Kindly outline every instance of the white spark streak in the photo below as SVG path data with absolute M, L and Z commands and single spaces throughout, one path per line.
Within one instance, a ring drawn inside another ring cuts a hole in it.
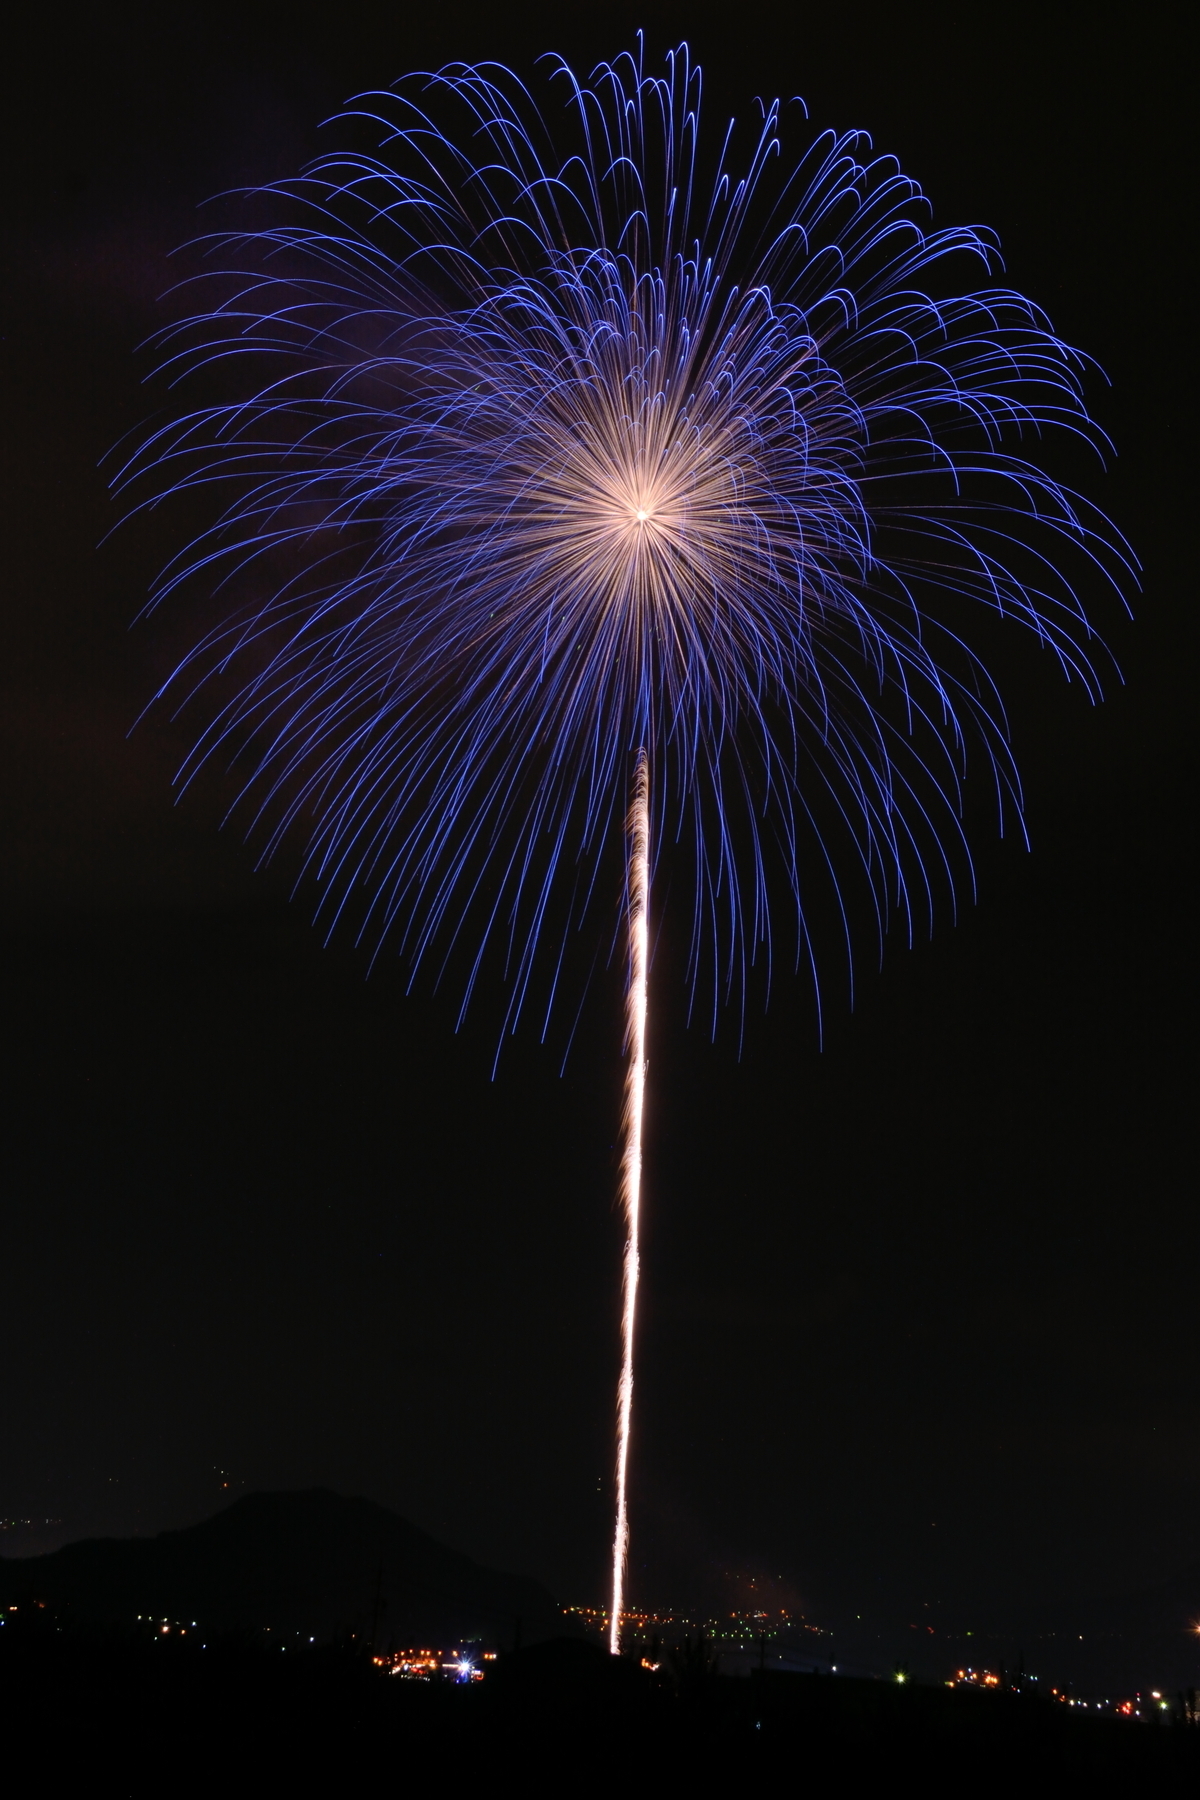
M 633 1358 L 639 1264 L 639 1215 L 642 1166 L 642 1134 L 646 1061 L 647 967 L 649 863 L 649 774 L 647 753 L 639 752 L 629 819 L 629 873 L 630 978 L 627 999 L 626 1028 L 628 1059 L 625 1101 L 621 1192 L 627 1227 L 623 1276 L 622 1365 L 618 1391 L 617 1502 L 613 1552 L 612 1606 L 610 1616 L 610 1651 L 616 1656 L 620 1651 L 620 1630 L 629 1535 L 626 1491 L 633 1395 Z

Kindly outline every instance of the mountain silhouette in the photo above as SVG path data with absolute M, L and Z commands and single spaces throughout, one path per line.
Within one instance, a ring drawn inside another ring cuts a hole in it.
M 246 1495 L 201 1524 L 149 1538 L 84 1540 L 35 1558 L 0 1558 L 0 1605 L 38 1600 L 68 1623 L 121 1626 L 147 1617 L 196 1623 L 212 1633 L 266 1630 L 325 1641 L 353 1633 L 395 1646 L 444 1645 L 476 1637 L 504 1647 L 563 1635 L 565 1618 L 549 1592 L 534 1580 L 493 1571 L 448 1548 L 388 1510 L 367 1500 L 314 1490 Z

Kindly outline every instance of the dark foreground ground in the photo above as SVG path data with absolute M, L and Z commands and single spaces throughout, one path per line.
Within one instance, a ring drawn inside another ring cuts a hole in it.
M 1131 1791 L 1196 1791 L 1200 1776 L 1200 1728 L 1178 1717 L 1159 1726 L 1093 1718 L 1026 1694 L 984 1693 L 815 1675 L 754 1675 L 738 1681 L 694 1670 L 667 1680 L 578 1642 L 539 1645 L 501 1660 L 485 1681 L 469 1686 L 414 1683 L 380 1675 L 360 1653 L 329 1649 L 283 1655 L 247 1642 L 191 1648 L 77 1638 L 18 1643 L 15 1635 L 0 1647 L 0 1725 L 8 1765 L 38 1771 L 41 1791 L 60 1791 L 84 1778 L 107 1793 L 344 1791 L 360 1783 L 432 1786 L 467 1774 L 494 1785 L 529 1781 L 589 1791 L 623 1759 L 632 1774 L 687 1778 L 700 1793 L 761 1776 L 797 1784 L 811 1778 L 948 1778 L 976 1792 L 1000 1776 L 1023 1782 L 1056 1775 Z

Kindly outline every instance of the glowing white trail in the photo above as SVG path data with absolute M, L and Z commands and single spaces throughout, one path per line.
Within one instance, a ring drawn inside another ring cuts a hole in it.
M 629 1536 L 627 1505 L 627 1477 L 633 1394 L 633 1356 L 639 1264 L 639 1214 L 642 1165 L 642 1134 L 646 1061 L 647 969 L 649 863 L 649 774 L 647 753 L 639 751 L 629 821 L 629 900 L 630 968 L 626 1026 L 628 1065 L 626 1082 L 621 1190 L 627 1229 L 623 1275 L 622 1364 L 618 1392 L 617 1495 L 609 1650 L 619 1655 L 624 1582 Z

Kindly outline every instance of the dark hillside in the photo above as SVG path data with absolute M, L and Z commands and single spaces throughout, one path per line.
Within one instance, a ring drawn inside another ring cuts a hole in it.
M 325 1641 L 349 1633 L 376 1634 L 381 1644 L 447 1643 L 476 1636 L 504 1645 L 563 1634 L 564 1620 L 551 1595 L 535 1581 L 490 1570 L 446 1547 L 377 1504 L 318 1490 L 248 1495 L 202 1524 L 149 1538 L 84 1540 L 38 1558 L 0 1559 L 0 1604 L 38 1600 L 68 1623 L 122 1625 L 146 1616 L 197 1623 L 209 1633 L 265 1629 Z

